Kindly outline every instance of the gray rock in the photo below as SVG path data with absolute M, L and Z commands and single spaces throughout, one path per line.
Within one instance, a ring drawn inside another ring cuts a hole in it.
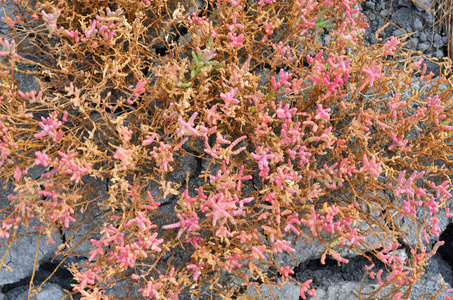
M 134 288 L 128 298 L 125 291 L 129 291 L 129 283 L 126 281 L 120 281 L 122 282 L 117 282 L 115 286 L 113 288 L 109 288 L 105 289 L 105 295 L 110 295 L 110 299 L 112 295 L 120 299 L 138 299 L 142 298 L 141 296 L 141 292 L 139 292 L 137 286 L 134 286 Z
M 59 300 L 66 294 L 63 290 L 59 285 L 50 283 L 46 283 L 38 294 L 39 295 L 28 298 L 29 291 L 26 291 L 19 295 L 16 299 L 19 300 L 28 300 L 26 299 L 33 300 Z
M 375 1 L 376 3 L 376 10 L 379 11 L 384 9 L 385 7 L 385 1 Z
M 347 300 L 356 299 L 352 292 L 358 293 L 360 290 L 360 282 L 336 281 L 338 282 L 333 282 L 329 285 L 316 289 L 316 297 L 310 299 L 315 300 L 327 299 L 332 300 Z M 424 274 L 421 279 L 421 281 L 416 282 L 412 290 L 410 299 L 423 299 L 426 295 L 430 293 L 434 295 L 440 287 L 442 279 L 440 275 L 429 274 Z M 377 283 L 367 283 L 363 284 L 362 293 L 369 293 L 378 289 L 379 285 Z M 447 294 L 445 290 L 435 299 L 444 299 Z M 388 293 L 391 289 L 391 285 L 383 289 Z M 379 296 L 383 294 L 379 293 L 375 295 L 379 300 Z M 298 299 L 296 298 L 284 298 L 287 299 Z
M 188 173 L 192 175 L 195 171 L 197 167 L 197 161 L 196 157 L 192 154 L 187 152 L 184 156 L 174 155 L 174 160 L 179 163 L 178 164 L 176 168 L 175 166 L 173 173 L 172 171 L 172 181 L 178 183 L 183 183 L 186 178 Z
M 409 40 L 408 41 L 408 42 L 407 46 L 409 46 L 407 47 L 412 46 L 414 50 L 416 49 L 419 43 L 419 40 L 417 38 L 413 38 Z
M 297 284 L 291 281 L 279 289 L 275 287 L 271 289 L 266 285 L 263 285 L 260 289 L 261 297 L 258 299 L 273 299 L 274 296 L 276 299 L 280 299 L 295 300 L 299 299 L 299 294 L 300 288 Z M 256 287 L 251 287 L 245 294 L 253 298 L 253 296 L 259 296 L 256 292 Z M 281 279 L 279 279 L 278 282 L 281 283 Z M 272 294 L 271 292 L 272 289 Z
M 412 1 L 408 0 L 398 0 L 398 5 L 400 6 L 409 7 L 407 8 L 412 8 L 413 6 L 413 5 Z
M 427 36 L 425 32 L 422 32 L 419 34 L 419 38 L 421 42 L 426 42 L 427 40 Z
M 453 284 L 453 276 L 451 266 L 443 259 L 438 251 L 429 261 L 429 265 L 426 269 L 428 273 L 436 274 L 437 273 L 441 274 L 444 280 L 451 285 L 452 282 Z
M 434 35 L 433 44 L 436 49 L 437 49 L 441 48 L 444 44 L 442 37 L 438 34 L 437 33 Z
M 3 266 L 0 270 L 0 286 L 18 281 L 32 274 L 36 251 L 39 241 L 39 249 L 37 257 L 38 264 L 52 257 L 61 241 L 59 234 L 55 234 L 53 237 L 55 244 L 48 244 L 45 236 L 43 236 L 39 239 L 37 232 L 31 228 L 32 225 L 39 225 L 36 220 L 32 219 L 30 222 L 30 226 L 28 229 L 23 228 L 19 228 L 17 236 L 23 234 L 25 235 L 18 239 L 17 243 L 12 244 L 6 258 L 5 264 L 12 269 L 12 272 L 8 271 Z M 9 244 L 6 244 L 0 247 L 0 256 L 3 256 Z M 26 233 L 32 233 L 26 235 Z
M 430 47 L 430 44 L 428 43 L 420 43 L 417 47 L 418 50 L 423 52 L 427 51 Z
M 423 30 L 424 27 L 422 22 L 419 18 L 415 18 L 413 24 L 414 31 L 415 30 Z
M 396 29 L 398 30 L 394 30 L 392 33 L 393 36 L 397 37 L 401 36 L 405 34 L 401 29 Z
M 204 4 L 199 0 L 195 0 L 195 6 L 190 6 L 188 10 L 189 15 L 190 15 L 198 9 L 199 9 L 203 8 Z
M 426 12 L 423 16 L 423 17 L 427 23 L 428 26 L 432 26 L 434 22 L 434 18 L 432 13 L 428 11 L 426 11 Z
M 390 37 L 389 34 L 388 30 L 384 30 L 380 33 L 379 38 L 380 38 L 384 40 L 389 37 Z M 384 25 L 378 27 L 380 27 L 380 28 Z
M 371 44 L 375 44 L 376 43 L 376 39 L 375 35 L 370 35 L 368 38 L 368 42 Z
M 417 0 L 417 2 L 413 2 L 413 4 L 415 4 L 416 9 L 421 12 L 426 11 L 427 8 L 425 7 L 430 7 L 431 2 L 433 1 L 429 0 Z
M 430 61 L 425 60 L 423 64 L 426 64 L 427 66 L 426 74 L 430 74 L 428 73 L 433 72 L 435 74 L 434 77 L 438 77 L 441 71 L 439 65 Z
M 364 3 L 364 6 L 369 9 L 371 10 L 375 10 L 376 6 L 376 4 L 375 3 L 371 1 L 368 1 Z
M 355 279 L 362 270 L 364 265 L 352 264 L 343 264 L 342 269 L 347 271 L 339 277 L 332 268 L 329 272 L 322 273 L 318 280 L 328 282 L 328 284 L 316 286 L 316 297 L 314 299 L 353 299 L 351 290 L 358 291 L 360 289 L 360 279 Z M 423 30 L 425 28 L 421 16 L 428 24 L 432 24 L 432 14 L 426 11 L 426 8 L 413 2 L 412 0 L 398 0 L 398 4 L 394 6 L 390 15 L 403 30 L 395 30 L 396 27 L 389 27 L 386 33 L 382 32 L 381 37 L 388 36 L 388 34 L 394 30 L 393 35 L 404 35 L 404 31 Z M 2 280 L 22 271 L 22 276 L 12 277 L 10 283 L 15 283 L 30 275 L 30 269 L 23 265 L 32 266 L 37 239 L 36 236 L 21 239 L 18 245 L 13 245 L 12 256 L 7 258 L 14 270 L 14 273 L 3 273 L 4 269 L 0 270 L 0 291 L 2 287 Z M 411 299 L 417 299 L 425 293 L 434 291 L 438 287 L 441 280 L 452 282 L 453 280 L 449 266 L 438 256 L 433 257 L 424 277 L 414 285 L 413 293 Z M 291 246 L 297 249 L 296 257 L 299 261 L 315 260 L 320 258 L 320 252 L 324 248 L 315 242 L 310 245 L 306 245 L 302 238 L 298 243 L 293 242 Z M 265 286 L 260 289 L 263 296 L 266 295 L 272 298 L 272 294 L 278 299 L 293 300 L 299 299 L 299 286 L 293 282 L 279 289 L 273 289 L 271 294 L 269 288 Z M 191 173 L 198 167 L 192 156 L 174 157 L 181 163 L 181 169 L 178 169 L 174 182 L 183 182 L 187 171 Z M 426 41 L 431 41 L 432 33 L 425 31 L 413 36 L 412 41 L 410 39 L 407 41 L 407 47 L 410 49 L 411 47 L 426 52 L 432 45 Z M 42 291 L 37 296 L 30 299 L 46 299 L 46 300 L 60 299 L 62 296 L 62 288 L 55 284 L 45 284 Z M 367 9 L 381 11 L 382 14 L 386 16 L 389 14 L 389 1 L 386 0 L 367 1 L 363 4 Z M 377 42 L 373 30 L 384 25 L 384 20 L 369 11 L 369 20 L 373 29 L 368 30 L 369 35 L 366 38 L 371 43 Z M 88 234 L 90 226 L 79 228 L 77 232 L 76 228 L 70 228 L 64 231 L 67 237 L 71 237 L 71 243 L 78 242 L 84 234 Z M 28 285 L 23 285 L 20 289 L 18 287 L 15 293 L 0 294 L 0 299 L 27 299 L 28 291 L 26 289 Z M 21 88 L 26 91 L 38 88 L 33 79 L 19 74 L 16 79 L 25 84 Z M 174 198 L 170 197 L 166 203 L 170 203 L 158 210 L 167 216 L 176 220 L 174 214 Z M 74 248 L 74 254 L 85 255 L 92 249 L 91 243 L 83 244 Z M 119 284 L 107 292 L 121 298 L 125 297 L 123 288 L 127 286 Z M 294 266 L 296 262 L 289 256 L 278 256 L 279 263 L 282 265 L 288 264 Z M 434 35 L 434 47 L 441 48 L 441 41 L 443 46 L 447 42 L 445 37 Z M 364 291 L 372 291 L 378 287 L 376 282 L 364 284 Z M 29 171 L 32 178 L 39 178 L 42 170 L 38 168 Z M 44 248 L 38 253 L 48 257 L 53 253 L 51 249 Z M 191 191 L 198 186 L 196 179 L 190 178 L 189 186 Z M 439 227 L 444 229 L 448 223 L 445 217 L 442 219 L 441 213 Z M 434 57 L 440 58 L 444 56 L 440 49 L 433 53 Z M 348 258 L 354 259 L 354 253 L 346 251 L 341 252 L 341 255 L 349 255 Z M 267 73 L 264 71 L 261 79 L 262 86 L 267 80 Z M 418 2 L 429 5 L 431 0 L 417 0 Z M 0 32 L 2 32 L 2 28 L 6 28 L 0 19 Z M 373 237 L 367 237 L 370 244 L 374 244 Z M 6 204 L 0 197 L 0 208 Z M 435 65 L 429 62 L 428 72 Z M 201 1 L 196 0 L 197 6 L 202 8 Z M 46 245 L 42 238 L 40 248 Z M 21 252 L 14 248 L 14 246 L 21 248 Z M 100 189 L 99 197 L 105 190 Z M 4 248 L 0 248 L 0 258 Z M 41 261 L 46 259 L 40 256 L 38 258 Z M 419 12 L 413 10 L 414 4 Z M 161 198 L 156 201 L 164 202 Z M 415 236 L 411 231 L 411 238 Z M 407 224 L 401 224 L 404 228 Z M 311 233 L 309 231 L 305 232 L 307 234 Z M 21 257 L 29 258 L 28 260 Z M 189 12 L 193 12 L 193 8 Z M 182 264 L 184 259 L 181 259 Z
M 42 165 L 36 165 L 34 166 L 28 170 L 28 176 L 33 179 L 36 180 L 41 177 L 42 174 L 46 172 L 46 167 L 45 167 Z
M 392 23 L 393 22 L 403 29 L 405 29 L 412 26 L 413 22 L 414 24 L 415 16 L 414 11 L 410 9 L 404 7 L 402 8 L 394 10 L 390 15 Z
M 416 46 L 414 46 L 414 44 L 410 41 L 406 44 L 406 48 L 409 50 L 413 50 L 412 51 L 416 50 Z
M 316 296 L 311 299 L 316 300 L 327 299 L 332 300 L 350 300 L 356 298 L 353 293 L 357 293 L 360 289 L 360 283 L 356 282 L 339 281 L 341 282 L 336 282 L 331 285 L 321 288 L 316 289 Z M 367 284 L 362 291 L 364 293 L 368 293 L 373 291 L 379 288 L 379 284 Z
M 383 18 L 379 17 L 378 20 L 377 26 L 375 26 L 381 28 L 383 25 L 384 27 L 385 21 Z
M 441 59 L 445 56 L 444 55 L 443 51 L 439 49 L 440 50 L 437 50 L 434 54 L 435 57 L 439 59 Z
M 435 295 L 438 290 L 439 292 L 441 285 L 442 281 L 447 287 L 447 289 L 451 287 L 449 283 L 446 283 L 444 279 L 441 274 L 437 274 L 428 272 L 421 276 L 420 281 L 416 282 L 413 287 L 411 295 L 411 299 L 423 299 L 424 295 L 429 294 Z M 446 293 L 446 290 L 443 290 L 440 294 L 436 296 L 436 299 L 446 299 L 446 296 L 451 295 L 451 293 Z

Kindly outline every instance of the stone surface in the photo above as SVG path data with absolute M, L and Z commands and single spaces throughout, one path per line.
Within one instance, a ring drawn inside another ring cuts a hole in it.
M 444 54 L 442 50 L 438 50 L 434 53 L 434 57 L 439 58 L 437 59 L 442 59 L 444 56 Z
M 274 296 L 276 300 L 277 299 L 297 300 L 299 296 L 299 292 L 300 288 L 297 284 L 292 281 L 288 281 L 290 282 L 279 289 L 277 288 L 270 289 L 267 285 L 263 286 L 260 290 L 261 296 L 260 298 L 254 298 L 257 299 L 273 299 Z M 251 287 L 245 294 L 251 297 L 251 299 L 255 299 L 252 297 L 259 297 L 255 287 Z M 279 278 L 278 282 L 281 283 L 281 281 Z
M 17 243 L 12 244 L 6 257 L 5 264 L 13 270 L 10 273 L 4 266 L 0 270 L 0 286 L 18 281 L 32 274 L 35 257 L 39 241 L 39 248 L 37 258 L 38 266 L 39 268 L 39 263 L 52 257 L 61 241 L 61 240 L 58 234 L 54 235 L 55 244 L 46 244 L 46 237 L 42 236 L 39 238 L 35 230 L 28 230 L 20 227 L 17 235 L 24 235 L 23 237 L 19 238 Z M 0 257 L 2 257 L 6 250 L 8 243 L 0 247 Z M 30 226 L 39 224 L 33 220 L 30 221 Z
M 420 43 L 419 45 L 418 43 L 417 50 L 424 52 L 430 48 L 430 44 L 428 43 Z
M 349 259 L 351 263 L 338 265 L 330 260 L 325 267 L 318 263 L 324 248 L 314 240 L 308 246 L 302 238 L 296 243 L 294 238 L 291 245 L 297 251 L 293 254 L 297 260 L 286 254 L 276 255 L 280 265 L 289 265 L 294 268 L 295 278 L 300 282 L 313 278 L 312 287 L 316 288 L 317 296 L 309 299 L 318 299 L 339 300 L 354 299 L 352 290 L 359 291 L 363 272 L 363 266 L 367 261 L 344 248 L 339 252 Z M 413 40 L 417 42 L 413 48 L 438 58 L 444 57 L 440 48 L 446 44 L 445 33 L 434 33 L 430 27 L 434 21 L 433 15 L 422 4 L 429 5 L 430 0 L 418 0 L 419 5 L 410 0 L 393 1 L 393 6 L 390 11 L 390 1 L 377 0 L 361 3 L 369 18 L 371 25 L 364 38 L 372 44 L 376 41 L 374 33 L 387 22 L 372 11 L 376 11 L 389 18 L 401 28 L 390 26 L 381 34 L 380 38 L 388 38 L 393 34 L 399 35 L 414 31 Z M 38 240 L 37 235 L 27 235 L 19 240 L 19 244 L 13 244 L 5 262 L 14 269 L 13 273 L 0 269 L 0 299 L 27 299 L 29 283 Z M 439 249 L 439 254 L 431 258 L 426 274 L 414 286 L 411 299 L 418 299 L 425 294 L 435 292 L 440 286 L 441 281 L 445 281 L 450 287 L 453 283 L 451 268 L 445 260 L 449 260 L 453 266 L 453 224 L 441 214 L 439 226 L 444 232 L 439 239 L 446 240 L 447 245 Z M 52 257 L 61 239 L 57 234 L 54 245 L 45 243 L 45 238 L 41 239 L 38 258 L 35 287 L 46 278 L 54 266 L 48 262 Z M 72 276 L 67 272 L 57 275 L 52 283 L 46 283 L 38 296 L 30 299 L 43 300 L 60 299 L 63 295 L 63 288 L 69 289 Z M 197 185 L 196 173 L 200 171 L 199 163 L 192 155 L 175 158 L 182 164 L 172 181 L 176 183 L 184 182 L 187 172 L 190 172 L 189 189 L 193 190 Z M 271 299 L 273 295 L 277 299 L 294 300 L 299 299 L 299 286 L 292 281 L 288 286 L 270 291 L 268 287 L 263 287 L 260 292 Z M 176 199 L 170 196 L 166 199 L 155 197 L 163 205 L 157 210 L 173 220 L 177 220 L 174 210 Z M 81 237 L 89 232 L 89 226 L 85 225 L 80 228 L 71 227 L 64 233 L 75 245 Z M 16 72 L 16 78 L 21 88 L 26 91 L 39 88 L 32 77 Z M 0 209 L 7 205 L 6 196 L 13 191 L 14 185 L 4 186 L 4 180 L 0 178 L 0 184 L 3 188 L 0 197 Z M 74 248 L 74 253 L 86 258 L 87 254 L 92 248 L 89 242 Z M 108 292 L 121 298 L 125 296 L 123 292 L 124 284 L 119 284 Z M 375 281 L 368 280 L 364 285 L 363 292 L 371 292 L 378 287 Z M 177 263 L 183 263 L 190 255 L 189 251 L 178 252 Z M 44 169 L 37 168 L 30 171 L 30 176 L 35 179 L 39 178 Z M 9 28 L 0 18 L 0 33 L 5 34 L 9 33 Z M 439 67 L 427 61 L 428 70 L 439 74 Z M 267 84 L 267 70 L 261 70 L 261 85 Z M 106 186 L 100 186 L 98 197 L 106 192 Z M 371 235 L 367 243 L 374 244 L 378 239 Z M 5 250 L 3 245 L 0 249 L 0 259 Z M 202 7 L 202 1 L 196 0 L 197 6 Z M 436 299 L 445 299 L 445 292 Z M 168 220 L 162 217 L 161 222 L 167 224 Z M 408 238 L 414 243 L 414 234 Z M 404 251 L 398 250 L 399 255 L 405 255 Z M 436 242 L 436 238 L 431 238 L 430 243 Z M 361 224 L 363 230 L 366 230 L 366 224 Z M 26 233 L 26 229 L 20 229 L 20 233 Z M 1 13 L 3 15 L 3 9 L 0 3 Z M 207 166 L 203 165 L 201 169 L 205 170 Z M 308 228 L 305 233 L 310 234 Z M 324 43 L 326 39 L 320 39 Z M 133 296 L 138 298 L 139 294 Z
M 416 18 L 413 23 L 413 26 L 414 30 L 423 30 L 424 27 L 422 21 L 420 19 Z
M 60 300 L 65 294 L 63 290 L 59 285 L 55 284 L 50 284 L 46 283 L 43 287 L 42 289 L 37 296 L 35 296 L 28 298 L 29 291 L 26 291 L 19 295 L 16 299 L 19 300 L 28 300 L 26 299 L 33 300 Z

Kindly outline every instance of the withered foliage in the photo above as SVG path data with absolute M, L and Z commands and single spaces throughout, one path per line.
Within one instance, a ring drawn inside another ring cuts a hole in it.
M 354 7 L 358 1 L 273 1 L 209 0 L 21 1 L 5 1 L 14 13 L 3 19 L 11 26 L 9 36 L 2 40 L 0 123 L 0 160 L 4 182 L 16 186 L 0 209 L 0 247 L 9 248 L 25 231 L 45 236 L 48 242 L 59 243 L 56 259 L 73 273 L 78 284 L 68 292 L 67 298 L 112 299 L 114 286 L 126 287 L 124 298 L 175 299 L 179 297 L 241 299 L 263 297 L 257 287 L 282 285 L 291 278 L 292 269 L 305 254 L 294 252 L 297 245 L 316 243 L 325 251 L 318 256 L 323 263 L 328 256 L 346 264 L 348 254 L 362 255 L 370 261 L 365 273 L 381 285 L 373 292 L 356 294 L 361 299 L 389 299 L 399 294 L 406 299 L 439 245 L 430 246 L 439 237 L 438 216 L 449 215 L 453 130 L 452 83 L 448 73 L 432 79 L 418 54 L 404 50 L 404 41 L 393 38 L 371 46 L 361 40 L 368 23 Z M 35 78 L 40 88 L 36 90 L 17 89 L 17 77 Z M 282 251 L 294 257 L 294 266 L 281 265 Z M 313 294 L 308 281 L 301 283 L 301 295 Z M 401 259 L 394 253 L 404 247 L 408 254 Z M 6 253 L 2 253 L 0 267 L 7 268 Z M 71 257 L 89 257 L 67 265 Z M 437 62 L 449 71 L 451 61 Z M 372 266 L 377 260 L 385 265 L 384 270 Z M 39 178 L 26 175 L 41 171 Z

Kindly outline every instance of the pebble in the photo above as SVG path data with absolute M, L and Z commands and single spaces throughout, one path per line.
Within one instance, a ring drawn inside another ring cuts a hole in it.
M 419 43 L 419 40 L 416 38 L 411 38 L 413 39 L 408 39 L 407 42 L 406 47 L 411 50 L 416 50 Z
M 371 10 L 375 10 L 376 6 L 375 3 L 371 2 L 372 1 L 368 1 L 366 2 L 365 3 L 365 7 Z
M 417 48 L 417 50 L 424 52 L 430 48 L 430 44 L 425 42 L 424 43 L 420 43 Z
M 438 58 L 438 59 L 442 59 L 444 56 L 444 55 L 443 51 L 439 49 L 440 50 L 438 50 L 434 52 L 434 56 Z
M 424 27 L 422 21 L 419 19 L 415 19 L 413 25 L 414 30 L 423 30 Z
M 419 40 L 422 42 L 426 42 L 427 40 L 427 36 L 425 32 L 421 32 L 419 35 Z
M 436 33 L 434 36 L 433 44 L 436 49 L 441 48 L 444 44 L 442 37 L 438 34 Z
M 393 36 L 397 37 L 401 36 L 405 34 L 401 29 L 396 29 L 398 30 L 394 30 L 392 33 Z
M 428 11 L 424 14 L 424 18 L 428 25 L 431 26 L 433 25 L 433 15 L 429 12 Z

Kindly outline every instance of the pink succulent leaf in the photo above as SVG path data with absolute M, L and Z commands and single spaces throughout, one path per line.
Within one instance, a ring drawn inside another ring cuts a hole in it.
M 236 87 L 229 92 L 225 94 L 223 93 L 220 94 L 220 96 L 225 102 L 225 108 L 227 108 L 231 105 L 235 105 L 239 104 L 239 100 L 235 99 L 234 97 L 238 89 Z
M 113 157 L 122 161 L 123 165 L 123 169 L 127 169 L 127 168 L 130 164 L 132 157 L 133 150 L 128 150 L 122 147 L 119 147 L 116 151 Z
M 191 212 L 191 214 L 188 213 L 190 212 L 186 212 L 181 214 L 178 213 L 177 215 L 180 220 L 181 221 L 173 224 L 171 224 L 162 226 L 163 229 L 170 229 L 177 228 L 181 227 L 177 235 L 177 239 L 179 239 L 186 229 L 188 232 L 200 229 L 200 227 L 198 224 L 199 218 L 195 212 Z
M 16 181 L 19 182 L 21 177 L 22 173 L 19 167 L 16 167 L 14 174 L 14 176 L 13 176 Z
M 194 123 L 194 121 L 198 113 L 196 112 L 194 113 L 193 113 L 188 122 L 185 122 L 182 118 L 182 116 L 179 116 L 178 121 L 179 126 L 176 130 L 177 135 L 181 137 L 187 135 L 187 136 L 191 136 L 193 135 L 198 137 L 203 135 L 193 127 L 196 125 Z
M 265 3 L 268 4 L 272 4 L 274 0 L 262 0 L 258 2 L 258 5 L 261 5 Z
M 309 293 L 307 294 L 314 297 L 316 296 L 315 291 L 314 289 L 310 289 L 309 291 L 309 287 L 312 282 L 312 280 L 310 279 L 301 284 L 300 292 L 300 296 L 302 299 L 306 299 L 306 297 L 305 293 Z
M 257 150 L 256 148 L 256 153 L 251 152 L 253 153 L 250 154 L 252 158 L 258 161 L 258 166 L 261 172 L 260 171 L 259 175 L 264 178 L 268 176 L 270 170 L 268 166 L 269 166 L 268 158 L 269 159 L 273 159 L 275 155 L 273 154 L 267 154 L 269 151 L 268 147 L 262 150 L 260 146 L 258 146 Z
M 151 280 L 148 280 L 146 286 L 146 288 L 140 288 L 139 291 L 142 292 L 143 297 L 152 298 L 156 297 L 154 298 L 158 299 L 159 298 L 159 294 L 158 289 L 160 289 L 163 285 L 163 283 L 162 282 L 158 282 L 156 283 Z
M 150 135 L 152 136 L 146 135 L 146 138 L 142 143 L 143 146 L 147 146 L 147 145 L 151 144 L 157 135 L 158 134 L 153 133 L 155 134 Z
M 374 82 L 375 79 L 379 79 L 383 77 L 385 75 L 384 73 L 380 73 L 380 66 L 375 66 L 375 61 L 372 61 L 371 65 L 369 67 L 365 67 L 362 71 L 368 75 L 367 81 L 370 83 L 370 86 L 373 86 Z
M 318 113 L 315 117 L 315 119 L 322 119 L 329 120 L 330 118 L 329 112 L 331 111 L 330 108 L 323 109 L 322 105 L 320 104 L 318 104 Z
M 61 140 L 63 136 L 61 130 L 60 131 L 59 129 L 57 133 L 54 132 L 58 129 L 63 125 L 63 122 L 56 119 L 56 115 L 57 113 L 55 110 L 50 117 L 46 117 L 48 118 L 41 117 L 42 122 L 38 123 L 42 130 L 40 133 L 34 134 L 35 139 L 36 138 L 42 138 L 48 135 L 51 137 L 53 142 L 55 142 Z M 67 112 L 65 112 L 63 119 L 63 121 L 65 121 L 67 117 Z
M 228 33 L 228 37 L 232 42 L 229 44 L 230 48 L 239 47 L 239 48 L 243 46 L 242 42 L 244 38 L 244 36 L 245 35 L 241 34 L 238 36 L 237 37 L 236 33 Z
M 127 99 L 127 102 L 132 105 L 133 103 L 132 98 L 135 97 L 139 96 L 145 93 L 145 86 L 147 85 L 147 81 L 145 80 L 139 80 L 134 89 L 133 85 L 129 87 L 129 89 L 133 89 L 132 95 Z
M 39 151 L 36 151 L 35 154 L 36 157 L 35 162 L 36 165 L 44 165 L 42 166 L 47 167 L 48 165 L 48 161 L 50 161 L 49 157 L 46 154 Z
M 392 35 L 391 39 L 386 42 L 384 48 L 385 46 L 385 50 L 384 55 L 392 55 L 394 50 L 396 50 L 396 46 L 400 44 L 397 38 L 393 36 Z
M 196 270 L 194 272 L 193 278 L 193 281 L 197 281 L 199 277 L 200 273 L 199 269 L 204 266 L 204 262 L 201 262 L 200 267 L 198 267 L 198 266 L 194 264 L 190 264 L 185 267 L 188 269 Z
M 374 155 L 372 156 L 370 160 L 368 160 L 368 158 L 366 154 L 364 154 L 363 159 L 363 167 L 358 171 L 361 172 L 367 171 L 376 176 L 379 176 L 382 171 L 381 165 L 380 163 L 376 163 L 376 159 Z

